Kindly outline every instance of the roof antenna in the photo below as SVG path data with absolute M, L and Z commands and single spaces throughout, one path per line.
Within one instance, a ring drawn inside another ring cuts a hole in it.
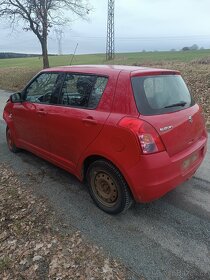
M 70 63 L 70 67 L 72 65 L 73 61 L 74 58 L 78 47 L 78 42 L 75 48 L 74 53 L 74 55 L 73 53 Z

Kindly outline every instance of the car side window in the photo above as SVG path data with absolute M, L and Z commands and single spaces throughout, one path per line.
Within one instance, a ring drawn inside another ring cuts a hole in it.
M 30 86 L 26 89 L 26 93 L 25 100 L 29 102 L 38 103 L 53 104 L 57 103 L 57 101 L 55 97 L 55 91 L 56 91 L 59 78 L 59 74 L 57 73 L 44 73 L 40 75 L 29 85 Z
M 94 75 L 91 75 L 67 74 L 63 86 L 61 96 L 61 104 L 64 105 L 74 107 L 79 107 L 91 109 L 95 109 L 98 105 L 107 84 L 108 78 L 106 77 L 102 77 Z

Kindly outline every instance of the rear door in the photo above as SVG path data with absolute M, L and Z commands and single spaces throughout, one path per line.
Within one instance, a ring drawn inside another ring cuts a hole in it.
M 104 77 L 95 75 L 81 74 L 74 74 L 70 73 L 65 75 L 66 77 L 61 92 L 60 101 L 60 105 L 56 106 L 52 106 L 48 112 L 48 132 L 51 150 L 55 157 L 66 165 L 67 164 L 70 168 L 74 169 L 80 157 L 91 142 L 95 139 L 102 129 L 104 124 L 110 113 L 112 101 L 112 87 L 110 87 L 111 80 L 108 81 L 108 77 Z
M 167 75 L 158 75 L 142 77 L 136 77 L 132 79 L 132 83 L 135 97 L 138 108 L 141 114 L 141 118 L 149 122 L 157 130 L 161 137 L 170 156 L 182 151 L 197 141 L 202 135 L 204 128 L 204 124 L 202 115 L 199 106 L 194 103 L 188 89 L 180 75 L 173 75 L 169 74 Z

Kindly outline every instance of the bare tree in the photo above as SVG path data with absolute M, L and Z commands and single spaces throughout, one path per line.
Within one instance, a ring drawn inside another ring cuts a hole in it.
M 40 42 L 42 50 L 43 62 L 43 68 L 49 68 L 48 49 L 47 43 L 48 41 L 48 35 L 51 28 L 56 25 L 63 25 L 70 21 L 70 18 L 66 16 L 66 11 L 70 11 L 70 12 L 78 17 L 82 18 L 86 18 L 87 14 L 88 14 L 90 9 L 87 0 L 0 0 L 0 16 L 6 17 L 7 21 L 9 19 L 11 23 L 15 24 L 16 22 L 22 20 L 24 28 L 23 29 L 27 31 L 30 30 L 36 35 Z

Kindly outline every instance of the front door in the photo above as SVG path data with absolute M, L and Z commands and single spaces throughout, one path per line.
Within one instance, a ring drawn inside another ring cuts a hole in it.
M 15 131 L 17 139 L 21 146 L 29 148 L 31 150 L 49 151 L 49 145 L 47 133 L 47 120 L 48 110 L 51 105 L 57 102 L 56 97 L 57 96 L 56 91 L 60 89 L 58 88 L 60 76 L 58 73 L 42 73 L 35 78 L 23 92 L 23 96 L 24 102 L 20 103 L 15 103 L 13 109 L 13 115 Z

